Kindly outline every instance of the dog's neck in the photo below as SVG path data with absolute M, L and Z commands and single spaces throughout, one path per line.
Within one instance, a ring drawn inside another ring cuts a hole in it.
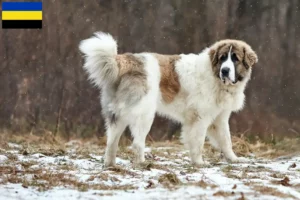
M 237 82 L 236 84 L 232 85 L 226 85 L 221 81 L 219 80 L 221 79 L 216 78 L 217 83 L 219 86 L 221 91 L 224 92 L 228 93 L 232 95 L 240 94 L 243 93 L 246 87 L 247 83 L 250 80 L 244 80 L 241 82 Z

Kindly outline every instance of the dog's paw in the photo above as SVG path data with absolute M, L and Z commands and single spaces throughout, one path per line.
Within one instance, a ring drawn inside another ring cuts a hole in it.
M 105 154 L 104 163 L 104 167 L 112 167 L 116 165 L 116 160 L 115 159 L 110 157 L 106 155 Z
M 109 161 L 105 161 L 104 163 L 104 167 L 107 168 L 116 166 L 116 163 L 114 162 Z
M 198 161 L 194 162 L 196 161 L 192 162 L 192 164 L 193 166 L 201 168 L 211 167 L 212 165 L 207 161 L 200 160 Z

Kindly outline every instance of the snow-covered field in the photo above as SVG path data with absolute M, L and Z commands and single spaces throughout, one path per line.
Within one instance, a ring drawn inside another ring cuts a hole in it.
M 0 199 L 65 199 L 131 199 L 249 199 L 300 199 L 300 156 L 284 157 L 277 159 L 256 158 L 253 154 L 250 162 L 245 164 L 230 164 L 220 158 L 220 154 L 215 152 L 206 154 L 211 166 L 196 168 L 190 165 L 187 151 L 179 144 L 166 143 L 156 144 L 147 148 L 146 161 L 143 165 L 136 166 L 130 162 L 133 155 L 130 147 L 120 147 L 116 167 L 103 168 L 103 159 L 104 147 L 93 144 L 88 144 L 77 141 L 70 141 L 61 148 L 39 145 L 35 146 L 23 144 L 7 143 L 0 151 Z

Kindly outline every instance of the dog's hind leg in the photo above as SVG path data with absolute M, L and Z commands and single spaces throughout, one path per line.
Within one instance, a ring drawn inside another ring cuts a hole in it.
M 107 145 L 105 153 L 105 157 L 104 162 L 105 166 L 111 166 L 115 165 L 116 155 L 120 138 L 125 129 L 127 125 L 125 122 L 119 119 L 114 122 L 108 122 L 107 125 Z
M 152 113 L 147 113 L 147 115 L 144 115 L 140 116 L 132 121 L 129 126 L 133 137 L 133 142 L 132 146 L 134 151 L 136 155 L 135 159 L 135 163 L 137 164 L 145 161 L 144 153 L 145 143 L 146 137 L 150 130 L 151 126 L 153 122 L 155 113 L 154 112 Z

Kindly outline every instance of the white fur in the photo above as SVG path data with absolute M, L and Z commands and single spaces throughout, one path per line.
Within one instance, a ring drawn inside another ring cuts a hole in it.
M 89 76 L 89 80 L 97 86 L 100 87 L 113 83 L 117 78 L 118 73 L 118 69 L 113 66 L 117 65 L 115 58 L 117 54 L 117 43 L 110 34 L 100 32 L 96 32 L 94 36 L 88 39 L 81 41 L 79 47 L 80 51 L 85 54 L 85 60 L 84 69 L 88 72 Z M 104 67 L 98 67 L 102 65 Z
M 97 55 L 100 53 L 105 54 L 109 56 L 110 55 L 112 56 L 117 55 L 117 43 L 111 35 L 106 33 L 101 32 L 97 32 L 94 37 L 81 41 L 79 48 L 84 54 L 91 56 Z
M 107 128 L 107 146 L 105 158 L 105 165 L 114 165 L 118 143 L 120 136 L 126 127 L 129 126 L 134 138 L 133 147 L 137 155 L 136 162 L 144 162 L 144 155 L 145 139 L 151 127 L 156 112 L 159 114 L 175 120 L 182 123 L 182 140 L 185 146 L 189 149 L 192 163 L 199 165 L 204 164 L 202 153 L 205 137 L 208 136 L 213 145 L 220 149 L 224 154 L 227 159 L 234 162 L 243 160 L 238 158 L 232 150 L 230 131 L 228 122 L 231 112 L 241 110 L 244 104 L 244 91 L 246 84 L 250 77 L 245 77 L 243 81 L 237 83 L 233 86 L 224 85 L 221 80 L 217 80 L 213 73 L 211 62 L 209 55 L 209 47 L 199 54 L 180 55 L 181 59 L 176 64 L 176 71 L 179 77 L 181 88 L 179 92 L 171 103 L 165 103 L 162 98 L 162 95 L 159 89 L 160 75 L 160 68 L 158 64 L 158 60 L 150 53 L 135 54 L 143 58 L 144 65 L 147 73 L 147 82 L 149 89 L 147 93 L 137 104 L 130 108 L 119 105 L 120 110 L 120 117 L 116 124 L 109 124 Z M 80 49 L 89 56 L 93 57 L 101 54 L 111 58 L 117 54 L 117 47 L 116 43 L 110 35 L 105 35 L 101 34 L 93 38 L 86 40 L 80 45 Z M 104 80 L 98 80 L 97 75 L 97 69 L 93 68 L 97 63 L 84 64 L 90 74 L 90 78 L 99 84 Z M 88 62 L 101 62 L 95 57 Z
M 231 58 L 231 56 L 232 46 L 231 46 L 229 51 L 228 54 L 226 61 L 222 63 L 219 76 L 220 76 L 221 79 L 225 78 L 222 75 L 222 69 L 227 68 L 229 68 L 229 74 L 228 78 L 230 79 L 230 83 L 232 83 L 236 81 L 235 72 L 235 67 L 233 62 Z M 230 84 L 227 82 L 229 81 L 225 79 L 225 84 Z

